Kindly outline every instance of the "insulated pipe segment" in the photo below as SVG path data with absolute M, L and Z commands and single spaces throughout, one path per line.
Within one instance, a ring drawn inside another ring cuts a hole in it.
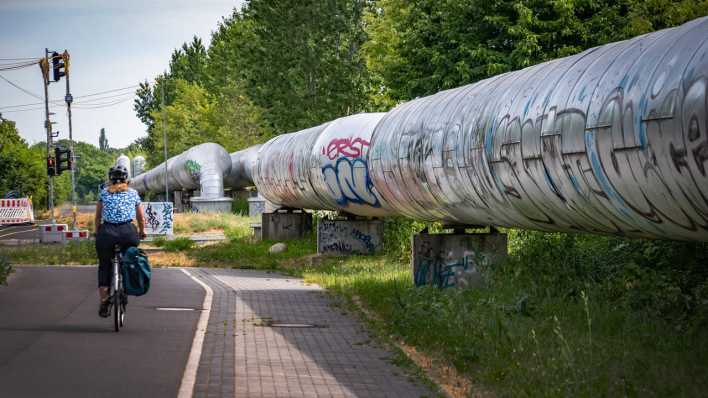
M 700 18 L 678 27 L 591 49 L 577 55 L 548 62 L 405 103 L 386 114 L 374 131 L 369 158 L 369 168 L 374 187 L 395 212 L 415 219 L 444 221 L 452 223 L 492 225 L 552 231 L 584 232 L 668 239 L 708 241 L 708 124 L 706 88 L 708 84 L 708 18 Z
M 224 199 L 224 189 L 223 178 L 230 172 L 231 160 L 227 151 L 219 145 L 214 143 L 206 143 L 195 146 L 184 152 L 167 160 L 167 185 L 170 190 L 200 190 L 200 195 L 192 199 L 201 200 Z M 165 165 L 163 163 L 148 171 L 134 178 L 130 185 L 141 193 L 150 192 L 160 193 L 165 191 Z
M 369 176 L 368 158 L 371 136 L 375 127 L 384 115 L 383 113 L 365 113 L 340 118 L 326 124 L 294 133 L 286 134 L 273 138 L 260 148 L 254 180 L 260 194 L 270 201 L 283 207 L 336 210 L 363 216 L 385 216 L 394 214 L 376 190 Z
M 253 177 L 253 170 L 256 165 L 258 153 L 261 145 L 256 145 L 246 149 L 232 153 L 230 154 L 231 164 L 230 172 L 224 177 L 224 183 L 226 187 L 234 189 L 239 189 L 247 187 L 254 186 Z

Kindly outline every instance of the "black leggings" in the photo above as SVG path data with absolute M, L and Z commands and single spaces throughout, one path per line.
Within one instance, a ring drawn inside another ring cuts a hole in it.
M 98 287 L 110 287 L 112 276 L 112 259 L 114 252 L 114 245 L 119 244 L 123 253 L 129 246 L 138 246 L 139 242 L 139 236 L 137 230 L 134 225 L 129 222 L 127 223 L 119 224 L 103 223 L 100 227 L 96 239 L 96 250 L 99 261 L 98 276 Z

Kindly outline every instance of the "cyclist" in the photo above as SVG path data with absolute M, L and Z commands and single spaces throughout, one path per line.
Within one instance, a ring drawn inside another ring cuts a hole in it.
M 145 238 L 145 222 L 139 194 L 133 189 L 128 187 L 128 171 L 123 165 L 116 165 L 108 171 L 109 185 L 101 190 L 96 207 L 95 219 L 96 249 L 99 261 L 98 276 L 98 281 L 100 301 L 99 316 L 104 317 L 109 317 L 109 304 L 108 295 L 112 277 L 112 258 L 114 254 L 114 247 L 117 243 L 124 250 L 131 246 L 137 246 L 140 239 Z M 140 233 L 131 222 L 136 218 Z

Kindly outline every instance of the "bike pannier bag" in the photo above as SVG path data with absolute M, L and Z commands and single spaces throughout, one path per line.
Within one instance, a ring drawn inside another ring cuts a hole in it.
M 151 270 L 147 257 L 144 251 L 136 247 L 129 247 L 123 255 L 123 264 L 122 268 L 124 289 L 127 295 L 140 296 L 146 294 L 150 288 Z

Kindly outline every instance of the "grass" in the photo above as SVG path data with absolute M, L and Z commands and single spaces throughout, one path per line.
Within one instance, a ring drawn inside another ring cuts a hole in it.
M 178 235 L 181 234 L 187 234 L 219 230 L 225 231 L 230 229 L 248 227 L 249 222 L 253 222 L 249 218 L 240 216 L 235 214 L 225 213 L 178 213 L 174 215 L 174 233 Z
M 175 215 L 174 232 L 184 235 L 201 232 L 222 230 L 227 237 L 227 241 L 206 246 L 198 246 L 186 236 L 178 236 L 171 240 L 160 237 L 153 240 L 150 245 L 162 248 L 165 252 L 157 253 L 148 253 L 152 267 L 178 266 L 180 267 L 203 266 L 237 268 L 273 269 L 288 261 L 315 253 L 315 239 L 313 235 L 301 240 L 287 241 L 287 250 L 277 254 L 269 254 L 268 250 L 276 241 L 254 242 L 251 238 L 250 224 L 256 220 L 231 214 L 208 214 L 187 213 Z M 13 264 L 36 264 L 59 265 L 98 264 L 93 240 L 83 242 L 73 242 L 66 245 L 40 245 L 7 247 L 0 247 L 0 255 L 5 255 Z M 91 221 L 89 217 L 84 217 L 83 222 Z
M 195 242 L 187 237 L 177 237 L 171 240 L 168 240 L 161 236 L 156 238 L 151 242 L 153 246 L 159 247 L 169 252 L 187 251 L 196 247 L 196 242 Z
M 72 265 L 97 264 L 97 259 L 95 249 L 95 245 L 93 241 L 75 241 L 65 245 L 57 244 L 50 244 L 23 246 L 0 246 L 0 256 L 5 257 L 13 264 Z

